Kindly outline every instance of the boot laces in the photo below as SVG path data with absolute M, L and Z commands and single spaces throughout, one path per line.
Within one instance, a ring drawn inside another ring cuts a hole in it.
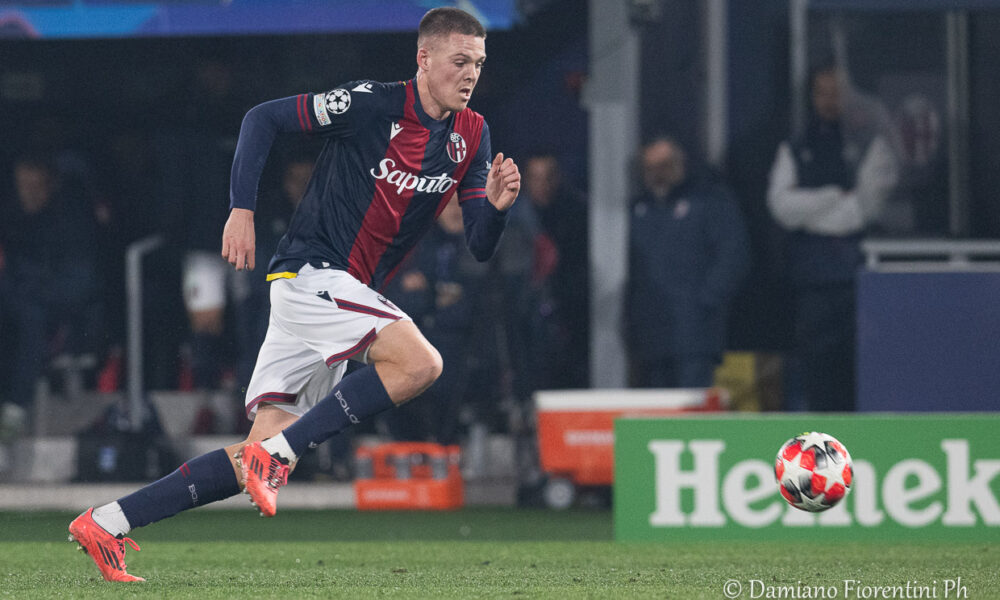
M 139 545 L 130 538 L 122 536 L 116 536 L 117 547 L 118 553 L 121 557 L 121 570 L 126 572 L 127 566 L 124 560 L 125 550 L 125 545 L 126 541 L 135 551 L 140 551 Z
M 289 473 L 289 466 L 279 463 L 278 459 L 271 457 L 268 475 L 266 483 L 272 489 L 276 490 L 280 487 L 286 485 Z

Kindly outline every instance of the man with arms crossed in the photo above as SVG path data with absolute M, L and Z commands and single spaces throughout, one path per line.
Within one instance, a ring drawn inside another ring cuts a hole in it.
M 263 516 L 275 515 L 277 493 L 299 455 L 347 427 L 415 397 L 432 384 L 442 371 L 441 357 L 407 316 L 378 292 L 455 193 L 461 203 L 467 244 L 475 257 L 483 262 L 493 255 L 520 187 L 518 167 L 501 153 L 491 159 L 489 130 L 482 117 L 466 107 L 485 61 L 485 30 L 473 16 L 454 8 L 438 8 L 426 13 L 418 29 L 417 75 L 412 80 L 390 84 L 356 80 L 326 93 L 299 95 L 262 104 L 248 111 L 242 126 L 232 172 L 230 216 L 224 228 L 222 254 L 238 270 L 255 268 L 253 215 L 257 185 L 271 145 L 278 132 L 299 131 L 327 137 L 305 195 L 269 266 L 271 309 L 269 326 L 246 396 L 247 415 L 254 423 L 246 441 L 191 459 L 173 473 L 117 501 L 86 511 L 70 524 L 70 534 L 94 560 L 107 581 L 143 581 L 125 571 L 124 548 L 128 531 L 186 510 L 246 491 Z M 367 365 L 344 377 L 348 358 Z

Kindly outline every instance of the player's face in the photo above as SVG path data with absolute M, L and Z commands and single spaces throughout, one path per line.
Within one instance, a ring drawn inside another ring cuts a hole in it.
M 476 36 L 453 33 L 447 37 L 438 36 L 429 40 L 427 44 L 418 51 L 418 64 L 426 81 L 430 97 L 423 107 L 431 117 L 439 119 L 446 117 L 449 113 L 463 110 L 467 105 L 478 81 L 485 58 L 485 39 Z

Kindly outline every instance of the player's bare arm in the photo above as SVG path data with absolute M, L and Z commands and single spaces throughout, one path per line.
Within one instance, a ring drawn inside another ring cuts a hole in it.
M 495 158 L 487 175 L 486 192 L 488 200 L 497 210 L 506 211 L 513 205 L 519 193 L 521 182 L 521 177 L 518 167 L 511 158 L 504 158 L 503 153 L 498 153 Z
M 255 267 L 255 235 L 253 219 L 254 212 L 247 209 L 233 208 L 224 227 L 222 245 L 222 256 L 238 270 L 248 269 L 252 271 Z

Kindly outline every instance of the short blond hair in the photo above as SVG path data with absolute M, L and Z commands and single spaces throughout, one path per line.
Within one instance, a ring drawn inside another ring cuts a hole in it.
M 429 10 L 421 20 L 418 29 L 418 48 L 424 47 L 430 38 L 449 35 L 453 33 L 476 36 L 485 39 L 487 34 L 482 24 L 472 15 L 460 9 L 451 7 L 441 7 Z

